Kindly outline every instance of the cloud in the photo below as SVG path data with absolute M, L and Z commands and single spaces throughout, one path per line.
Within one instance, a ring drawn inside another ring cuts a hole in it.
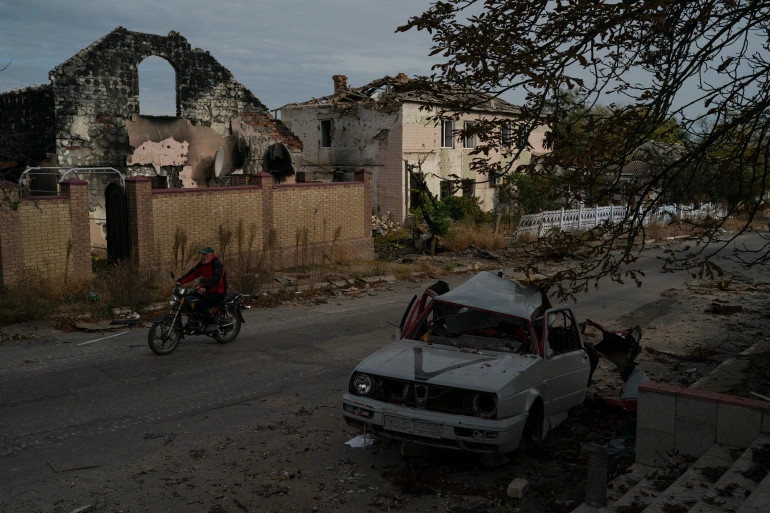
M 208 51 L 263 102 L 271 108 L 332 93 L 331 76 L 338 73 L 349 76 L 351 85 L 362 85 L 381 76 L 404 72 L 410 75 L 428 71 L 431 63 L 428 57 L 430 38 L 422 33 L 394 33 L 397 27 L 429 7 L 430 1 L 396 0 L 377 2 L 354 0 L 231 0 L 225 3 L 197 0 L 70 0 L 0 0 L 0 67 L 11 60 L 10 66 L 0 74 L 0 91 L 47 84 L 49 71 L 118 26 L 134 31 L 164 35 L 173 30 L 182 34 L 192 46 Z

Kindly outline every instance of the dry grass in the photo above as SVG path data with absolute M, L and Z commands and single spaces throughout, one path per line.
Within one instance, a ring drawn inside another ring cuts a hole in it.
M 453 252 L 458 252 L 472 247 L 489 250 L 501 249 L 506 246 L 506 241 L 502 233 L 495 232 L 492 226 L 488 224 L 478 224 L 466 221 L 453 224 L 447 236 L 443 241 L 443 245 Z

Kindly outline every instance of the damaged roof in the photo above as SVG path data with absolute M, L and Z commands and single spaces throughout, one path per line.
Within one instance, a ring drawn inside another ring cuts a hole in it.
M 448 303 L 529 319 L 542 305 L 542 294 L 538 288 L 530 286 L 525 286 L 498 276 L 490 272 L 482 271 L 454 289 L 435 298 L 436 301 Z
M 420 80 L 410 80 L 404 73 L 400 73 L 395 77 L 387 76 L 373 81 L 361 87 L 351 88 L 346 87 L 342 90 L 331 95 L 302 102 L 288 104 L 280 108 L 293 108 L 307 106 L 341 106 L 364 103 L 379 104 L 399 104 L 407 102 L 439 105 L 462 99 L 475 105 L 471 110 L 508 113 L 520 113 L 519 107 L 499 98 L 490 95 L 454 89 L 446 89 L 441 91 L 431 90 L 425 86 L 425 82 Z

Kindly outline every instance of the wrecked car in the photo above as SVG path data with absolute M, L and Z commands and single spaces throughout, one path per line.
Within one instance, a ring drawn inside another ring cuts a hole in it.
M 552 307 L 546 297 L 536 288 L 521 285 L 490 272 L 481 272 L 451 291 L 443 281 L 427 289 L 419 298 L 415 296 L 404 314 L 400 327 L 400 339 L 372 354 L 354 369 L 342 400 L 345 422 L 375 436 L 465 451 L 503 453 L 514 451 L 523 439 L 539 440 L 566 418 L 568 411 L 585 400 L 591 369 L 579 326 L 572 311 L 566 307 Z

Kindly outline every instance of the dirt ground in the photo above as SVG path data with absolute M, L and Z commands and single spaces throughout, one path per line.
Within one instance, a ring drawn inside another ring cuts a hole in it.
M 173 424 L 146 435 L 142 445 L 153 447 L 148 456 L 126 463 L 117 463 L 106 479 L 99 469 L 55 469 L 63 488 L 60 501 L 54 504 L 54 513 L 71 513 L 77 500 L 90 511 L 130 512 L 189 511 L 212 513 L 262 512 L 415 512 L 498 513 L 507 512 L 568 513 L 585 499 L 586 459 L 581 443 L 592 440 L 609 445 L 609 477 L 621 473 L 633 462 L 635 418 L 631 412 L 603 404 L 599 397 L 616 397 L 622 382 L 610 361 L 602 360 L 593 379 L 588 402 L 572 411 L 566 421 L 541 442 L 526 448 L 513 457 L 494 460 L 473 455 L 423 449 L 380 440 L 362 450 L 344 444 L 360 433 L 345 426 L 338 409 L 344 383 L 317 383 L 290 390 L 283 396 L 248 406 L 250 417 L 258 420 L 247 424 L 228 421 L 242 417 L 237 405 L 216 414 L 196 419 L 182 431 Z M 770 282 L 760 267 L 714 280 L 690 280 L 684 288 L 668 290 L 660 297 L 660 307 L 668 310 L 665 320 L 653 320 L 642 326 L 642 351 L 637 360 L 649 379 L 681 386 L 697 386 L 752 398 L 752 393 L 770 396 L 770 353 L 762 347 L 749 358 L 738 354 L 770 336 L 770 316 L 767 312 Z M 709 380 L 712 370 L 727 360 L 736 362 L 740 371 L 733 380 Z M 523 499 L 508 498 L 505 491 L 514 478 L 524 478 L 530 483 Z M 599 342 L 598 332 L 587 330 L 588 342 Z M 477 258 L 457 266 L 479 267 Z M 625 328 L 624 319 L 617 319 L 617 328 Z M 223 430 L 222 426 L 238 425 L 237 430 Z

